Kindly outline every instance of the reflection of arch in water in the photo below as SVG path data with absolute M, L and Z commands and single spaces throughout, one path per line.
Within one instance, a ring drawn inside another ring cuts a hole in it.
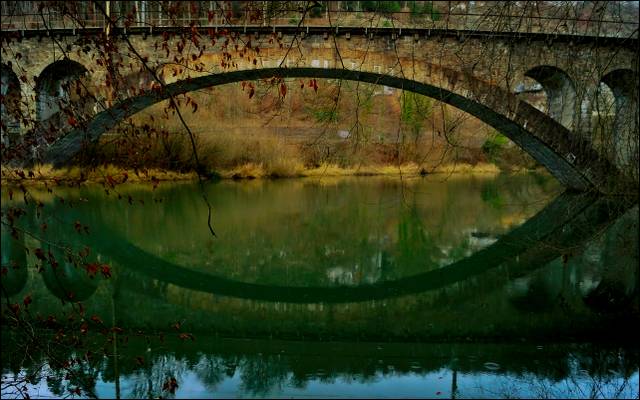
M 604 269 L 600 279 L 595 286 L 586 292 L 583 299 L 586 305 L 594 311 L 604 313 L 613 313 L 627 310 L 633 301 L 638 299 L 640 290 L 639 281 L 640 272 L 638 268 L 639 264 L 639 225 L 638 207 L 637 205 L 615 221 L 609 229 L 601 250 L 601 256 Z
M 118 240 L 118 235 L 106 228 L 96 227 L 94 231 L 99 231 L 104 237 L 89 236 L 93 248 L 122 265 L 139 271 L 152 278 L 188 289 L 232 297 L 257 300 L 296 303 L 339 303 L 375 300 L 412 294 L 438 289 L 483 273 L 502 264 L 512 262 L 518 257 L 517 269 L 536 269 L 559 256 L 562 247 L 584 242 L 605 223 L 615 216 L 619 209 L 606 200 L 583 196 L 562 195 L 523 225 L 504 236 L 497 242 L 469 257 L 443 268 L 401 279 L 353 287 L 299 287 L 271 286 L 241 282 L 187 269 L 148 253 L 125 240 Z M 549 245 L 546 240 L 552 241 L 553 245 Z
M 0 281 L 2 289 L 2 295 L 12 296 L 22 291 L 26 284 L 28 275 L 23 233 L 19 231 L 12 232 L 4 222 L 1 226 L 1 234 L 0 238 L 1 242 L 1 261 L 2 275 Z
M 588 146 L 577 146 L 571 138 L 571 132 L 548 116 L 508 92 L 469 76 L 429 65 L 431 82 L 424 82 L 377 73 L 336 69 L 314 68 L 268 68 L 228 72 L 183 80 L 167 85 L 166 89 L 133 97 L 95 116 L 84 131 L 77 130 L 57 142 L 49 149 L 44 161 L 59 166 L 63 164 L 81 149 L 82 139 L 95 140 L 122 120 L 170 96 L 230 83 L 275 77 L 286 78 L 321 78 L 359 81 L 393 87 L 421 94 L 449 104 L 478 118 L 503 133 L 545 167 L 563 184 L 574 189 L 585 190 L 595 187 L 602 189 L 613 170 L 611 164 Z
M 75 302 L 84 301 L 94 294 L 98 286 L 97 278 L 90 278 L 87 272 L 70 262 L 59 252 L 56 258 L 60 260 L 58 265 L 54 268 L 49 262 L 44 268 L 42 275 L 45 284 L 51 293 L 61 300 Z
M 101 282 L 100 265 L 94 262 L 96 257 L 93 253 L 82 260 L 76 255 L 85 247 L 82 241 L 82 237 L 77 234 L 73 236 L 64 236 L 65 228 L 63 224 L 57 223 L 50 226 L 46 231 L 41 233 L 44 239 L 43 248 L 48 255 L 47 260 L 42 262 L 42 277 L 48 290 L 58 298 L 64 301 L 77 302 L 86 300 L 94 294 Z M 61 238 L 64 238 L 64 247 L 59 246 Z M 89 263 L 91 263 L 93 270 L 89 270 Z

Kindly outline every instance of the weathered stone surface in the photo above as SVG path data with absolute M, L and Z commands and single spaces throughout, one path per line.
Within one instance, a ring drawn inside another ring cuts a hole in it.
M 199 38 L 208 45 L 201 54 L 196 48 L 177 51 L 180 36 L 131 35 L 125 40 L 115 36 L 113 44 L 117 50 L 114 63 L 118 64 L 127 84 L 116 88 L 105 85 L 106 67 L 95 63 L 99 53 L 97 48 L 82 49 L 83 38 L 76 36 L 29 38 L 2 44 L 12 49 L 8 54 L 21 54 L 21 58 L 11 60 L 11 68 L 27 81 L 21 83 L 22 97 L 30 100 L 28 112 L 35 117 L 37 107 L 36 80 L 42 81 L 46 66 L 66 57 L 84 66 L 88 71 L 83 81 L 96 100 L 95 115 L 85 132 L 72 132 L 50 149 L 45 160 L 60 164 L 81 148 L 80 138 L 95 140 L 119 121 L 169 96 L 211 86 L 240 81 L 277 77 L 297 77 L 359 80 L 417 92 L 438 99 L 470 113 L 504 133 L 546 167 L 566 186 L 580 190 L 597 189 L 605 192 L 613 179 L 617 179 L 619 167 L 637 170 L 628 160 L 637 158 L 637 98 L 627 94 L 637 92 L 637 39 L 618 41 L 578 40 L 574 42 L 541 40 L 534 37 L 507 35 L 467 37 L 462 41 L 452 37 L 397 35 L 395 40 L 389 35 L 368 36 L 351 34 L 349 39 L 342 35 L 293 35 L 234 33 L 223 48 L 226 39 L 212 32 Z M 630 150 L 623 160 L 609 160 L 593 150 L 590 125 L 593 94 L 601 82 L 611 86 L 620 109 L 624 108 L 631 127 L 610 133 L 625 136 L 611 141 L 625 144 Z M 516 87 L 531 78 L 537 78 L 547 93 L 549 115 L 539 111 L 514 95 Z M 130 49 L 129 42 L 147 61 L 147 67 L 168 85 L 165 90 L 151 91 L 155 78 Z M 618 76 L 629 77 L 620 83 Z

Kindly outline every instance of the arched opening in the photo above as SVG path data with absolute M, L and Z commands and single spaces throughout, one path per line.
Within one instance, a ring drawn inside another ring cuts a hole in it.
M 0 96 L 0 115 L 1 113 L 0 123 L 1 141 L 4 146 L 9 146 L 15 144 L 18 140 L 20 133 L 20 110 L 21 92 L 19 79 L 13 71 L 8 65 L 2 64 L 0 70 L 1 87 Z
M 11 296 L 21 292 L 25 286 L 28 278 L 27 261 L 24 240 L 24 234 L 20 231 L 12 232 L 9 226 L 3 223 L 0 227 L 1 234 L 0 238 L 1 246 L 1 255 L 2 278 L 0 285 L 3 294 Z M 3 207 L 3 213 L 7 211 Z
M 574 125 L 574 115 L 576 99 L 576 92 L 575 87 L 570 77 L 563 71 L 555 67 L 549 66 L 539 66 L 526 71 L 525 76 L 534 79 L 541 84 L 547 98 L 546 112 L 554 119 L 559 122 L 568 129 L 573 129 Z
M 41 122 L 46 130 L 55 130 L 67 128 L 74 125 L 71 121 L 79 119 L 75 114 L 80 115 L 79 108 L 90 107 L 88 97 L 83 95 L 85 91 L 80 78 L 86 74 L 87 70 L 83 65 L 69 59 L 64 59 L 52 63 L 44 69 L 36 81 L 36 112 L 37 120 Z
M 603 171 L 608 170 L 609 164 L 591 149 L 579 149 L 565 138 L 570 137 L 570 132 L 551 118 L 547 118 L 534 108 L 498 88 L 476 80 L 466 83 L 472 87 L 472 94 L 461 85 L 451 81 L 431 83 L 371 72 L 334 69 L 300 67 L 296 68 L 267 68 L 235 71 L 182 80 L 168 85 L 162 90 L 143 94 L 123 101 L 93 118 L 85 129 L 76 131 L 47 150 L 44 160 L 58 166 L 62 165 L 81 149 L 81 138 L 94 141 L 121 121 L 169 97 L 211 87 L 250 80 L 281 78 L 323 78 L 365 82 L 397 88 L 423 95 L 453 106 L 475 117 L 496 129 L 528 153 L 538 162 L 547 168 L 562 184 L 577 190 L 587 190 L 594 187 L 600 187 L 608 176 Z M 584 171 L 587 167 L 590 171 L 588 176 Z M 480 92 L 484 95 L 473 95 Z M 455 93 L 462 90 L 463 94 Z
M 608 132 L 602 132 L 603 140 L 613 153 L 611 158 L 620 169 L 637 180 L 638 176 L 639 148 L 638 138 L 639 126 L 638 96 L 637 92 L 638 84 L 638 75 L 629 69 L 613 70 L 601 78 L 601 82 L 610 89 L 608 107 L 603 110 L 613 117 Z M 607 91 L 602 89 L 600 97 L 605 97 Z M 613 102 L 610 101 L 613 96 Z

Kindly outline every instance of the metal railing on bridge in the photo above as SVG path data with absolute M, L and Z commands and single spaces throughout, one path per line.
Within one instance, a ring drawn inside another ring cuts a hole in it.
M 112 27 L 123 28 L 212 27 L 243 27 L 248 30 L 260 27 L 302 27 L 379 28 L 453 30 L 511 33 L 540 33 L 584 36 L 629 37 L 638 38 L 638 23 L 637 16 L 633 20 L 634 4 L 625 5 L 629 10 L 612 11 L 554 7 L 528 7 L 526 2 L 507 3 L 443 1 L 365 2 L 353 1 L 331 2 L 233 2 L 199 1 L 186 2 L 170 1 L 105 1 L 87 2 L 75 1 L 61 2 L 9 1 L 1 3 L 1 27 L 3 31 L 16 31 L 84 29 L 105 29 L 107 20 L 105 13 L 109 14 Z M 516 3 L 526 4 L 518 7 Z

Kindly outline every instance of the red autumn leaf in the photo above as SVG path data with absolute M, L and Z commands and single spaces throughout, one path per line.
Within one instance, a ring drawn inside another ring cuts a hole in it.
M 51 315 L 49 315 L 45 321 L 48 327 L 51 328 L 55 327 L 57 325 L 57 321 L 55 317 Z
M 78 124 L 77 120 L 72 116 L 71 115 L 68 119 L 68 122 L 72 127 L 76 127 Z
M 162 390 L 164 391 L 168 391 L 172 394 L 175 394 L 175 391 L 178 387 L 179 386 L 176 379 L 172 377 L 173 378 L 168 379 L 164 382 Z
M 35 250 L 34 248 L 34 254 L 38 259 L 42 261 L 45 260 L 45 255 L 44 251 L 40 248 L 36 248 Z
M 109 186 L 113 188 L 114 186 L 115 188 L 116 183 L 115 179 L 110 175 L 107 175 L 106 179 Z
M 283 98 L 285 97 L 287 92 L 287 88 L 285 84 L 283 83 L 281 83 L 280 88 L 280 93 Z
M 87 263 L 85 267 L 88 274 L 90 278 L 92 278 L 97 274 L 98 270 L 99 267 L 97 263 Z
M 111 278 L 112 274 L 111 275 L 111 270 L 109 266 L 105 264 L 104 263 L 101 267 L 101 272 L 105 278 Z
M 19 314 L 20 309 L 20 305 L 16 303 L 14 303 L 9 305 L 10 310 L 16 315 Z
M 87 246 L 85 246 L 82 250 L 78 251 L 78 255 L 83 258 L 88 256 L 89 255 L 91 251 L 89 247 Z
M 184 340 L 191 339 L 193 341 L 195 341 L 195 337 L 192 334 L 188 333 L 181 333 L 179 336 L 180 339 L 184 341 Z

